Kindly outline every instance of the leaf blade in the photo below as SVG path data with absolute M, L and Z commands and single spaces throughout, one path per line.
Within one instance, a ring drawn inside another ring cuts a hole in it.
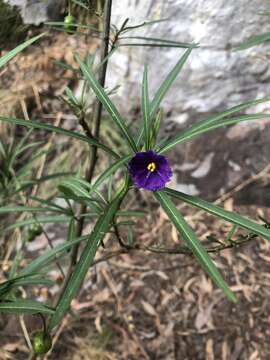
M 43 34 L 39 34 L 39 35 L 32 38 L 19 45 L 15 48 L 0 58 L 0 68 L 4 66 L 7 63 L 14 57 L 30 45 L 45 35 L 45 33 L 41 33 Z
M 269 240 L 270 240 L 270 230 L 248 219 L 243 217 L 238 214 L 230 212 L 216 205 L 210 203 L 198 197 L 189 195 L 183 193 L 166 187 L 163 191 L 168 195 L 179 199 L 189 204 L 207 212 L 211 214 L 219 217 L 227 221 L 240 226 L 245 229 L 255 233 Z
M 113 164 L 106 170 L 101 174 L 90 189 L 90 193 L 96 191 L 101 184 L 108 178 L 113 174 L 120 168 L 128 161 L 130 160 L 133 155 L 128 155 L 123 157 L 118 160 Z
M 72 300 L 76 296 L 89 268 L 93 261 L 97 250 L 101 242 L 111 225 L 112 220 L 118 208 L 122 194 L 121 192 L 107 207 L 102 215 L 98 219 L 92 232 L 89 238 L 77 264 L 67 285 L 56 308 L 55 313 L 50 320 L 49 325 L 50 330 L 57 326 L 62 319 L 69 307 Z
M 160 144 L 159 145 L 156 150 L 159 153 L 163 153 L 168 151 L 177 145 L 193 138 L 204 133 L 220 127 L 237 124 L 243 121 L 248 121 L 257 120 L 265 118 L 270 118 L 270 114 L 253 114 L 249 115 L 245 115 L 239 116 L 235 118 L 223 119 L 220 121 L 216 120 L 204 126 L 200 126 L 200 124 L 196 125 L 196 124 L 190 128 L 183 131 L 171 139 Z
M 219 271 L 208 254 L 199 241 L 191 228 L 187 223 L 182 215 L 180 214 L 175 206 L 168 196 L 164 191 L 155 191 L 154 195 L 178 231 L 182 234 L 183 238 L 187 245 L 192 251 L 195 256 L 204 269 L 209 275 L 218 287 L 220 287 L 229 300 L 236 303 L 236 298 L 232 291 L 229 288 L 227 284 L 222 277 Z
M 76 59 L 86 79 L 89 83 L 92 89 L 99 100 L 110 115 L 115 124 L 117 125 L 120 130 L 122 134 L 133 151 L 137 151 L 136 145 L 131 135 L 120 114 L 113 103 L 107 95 L 103 88 L 95 78 L 94 74 L 90 67 L 86 66 L 86 64 L 78 57 L 80 56 L 75 56 Z
M 0 302 L 0 312 L 5 313 L 26 314 L 34 314 L 41 313 L 49 315 L 53 315 L 54 314 L 54 310 L 52 308 L 48 307 L 37 301 L 25 299 L 23 300 L 19 300 L 7 302 Z
M 142 104 L 143 116 L 144 130 L 144 134 L 145 146 L 146 150 L 149 150 L 150 140 L 150 104 L 149 100 L 148 79 L 148 69 L 146 65 L 144 68 L 142 87 Z
M 184 52 L 184 53 L 166 77 L 157 91 L 154 96 L 153 100 L 151 101 L 150 108 L 151 109 L 150 114 L 150 119 L 152 120 L 156 113 L 159 107 L 161 102 L 172 85 L 175 79 L 180 72 L 192 51 L 194 47 L 190 47 L 189 49 Z M 136 142 L 138 146 L 139 145 L 141 141 L 143 134 L 143 128 L 140 132 Z
M 234 49 L 234 51 L 238 51 L 245 50 L 250 48 L 264 43 L 269 41 L 270 39 L 270 32 L 265 32 L 267 33 L 264 33 L 257 35 L 251 37 L 245 41 L 240 45 Z
M 35 259 L 30 262 L 25 268 L 20 271 L 18 275 L 20 276 L 24 276 L 36 273 L 38 271 L 43 267 L 49 264 L 50 262 L 55 260 L 58 255 L 65 251 L 70 249 L 73 246 L 87 239 L 89 235 L 85 235 L 81 237 L 73 240 L 71 240 L 62 244 L 55 246 L 54 249 L 50 249 Z
M 68 137 L 75 138 L 77 139 L 85 142 L 92 146 L 95 146 L 99 148 L 116 158 L 119 158 L 118 154 L 116 153 L 105 145 L 101 143 L 97 140 L 93 138 L 90 138 L 86 136 L 79 133 L 74 132 L 58 127 L 49 124 L 45 124 L 40 122 L 35 121 L 25 120 L 13 118 L 9 118 L 0 116 L 0 121 L 2 121 L 17 125 L 19 125 L 32 128 L 41 129 L 42 129 L 64 135 Z

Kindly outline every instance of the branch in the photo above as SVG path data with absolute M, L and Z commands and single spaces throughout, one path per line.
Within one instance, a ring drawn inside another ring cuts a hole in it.
M 178 246 L 174 248 L 161 248 L 153 246 L 146 246 L 138 244 L 130 245 L 125 244 L 121 238 L 120 244 L 121 248 L 115 251 L 110 252 L 102 257 L 93 262 L 93 266 L 101 262 L 107 261 L 113 258 L 123 254 L 127 254 L 136 251 L 147 252 L 159 254 L 173 254 L 171 255 L 181 254 L 190 256 L 194 256 L 190 249 L 184 246 Z M 213 247 L 206 248 L 207 253 L 217 253 L 224 250 L 233 248 L 241 246 L 255 239 L 258 235 L 250 233 L 246 236 L 238 239 L 234 241 L 230 240 L 227 244 L 224 244 Z M 117 238 L 118 238 L 119 234 L 118 233 Z

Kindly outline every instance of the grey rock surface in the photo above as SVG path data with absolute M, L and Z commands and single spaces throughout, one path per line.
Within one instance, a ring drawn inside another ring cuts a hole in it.
M 46 21 L 55 19 L 57 18 L 62 4 L 62 0 L 4 0 L 12 6 L 17 6 L 20 10 L 23 19 L 25 24 L 29 24 L 38 25 Z

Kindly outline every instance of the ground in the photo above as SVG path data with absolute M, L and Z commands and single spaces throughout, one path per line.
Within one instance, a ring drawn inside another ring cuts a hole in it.
M 230 303 L 216 287 L 192 257 L 186 255 L 162 254 L 135 251 L 113 257 L 107 261 L 98 262 L 89 272 L 79 298 L 73 301 L 71 314 L 66 317 L 54 337 L 55 344 L 51 353 L 44 359 L 97 360 L 135 360 L 139 359 L 172 360 L 198 360 L 202 359 L 245 360 L 270 359 L 270 306 L 268 301 L 270 290 L 270 242 L 257 238 L 243 245 L 211 255 L 238 298 L 237 305 Z M 54 41 L 45 40 L 41 46 L 35 46 L 13 61 L 2 76 L 4 93 L 2 104 L 7 104 L 1 112 L 7 111 L 7 105 L 18 112 L 24 113 L 25 105 L 31 117 L 53 122 L 61 112 L 62 124 L 70 128 L 77 127 L 74 117 L 58 98 L 63 92 L 71 72 L 56 71 L 52 60 L 63 60 L 73 63 L 72 52 L 79 47 L 83 52 L 87 47 L 75 37 L 58 34 Z M 136 193 L 129 200 L 135 209 L 144 210 L 147 215 L 137 220 L 134 229 L 134 237 L 139 244 L 148 245 L 163 244 L 172 248 L 181 242 L 166 216 L 157 206 L 150 194 L 146 192 Z M 28 352 L 17 318 L 5 315 L 1 317 L 0 359 L 26 359 Z M 181 204 L 177 204 L 202 241 L 209 243 L 207 236 L 223 241 L 232 226 Z M 233 191 L 222 198 L 221 204 L 228 210 L 233 210 L 257 220 L 259 215 L 269 219 L 269 209 L 250 206 L 236 207 L 234 201 L 238 191 Z M 41 300 L 51 300 L 62 281 L 55 270 L 51 275 L 56 284 L 48 292 L 45 288 L 37 289 L 34 295 Z M 41 235 L 27 247 L 26 259 L 36 256 L 47 247 L 46 239 Z M 105 239 L 105 248 L 98 251 L 97 260 L 120 248 L 117 240 L 112 236 Z M 29 332 L 40 327 L 40 318 L 26 315 L 25 320 Z M 48 227 L 47 231 L 52 235 L 55 244 L 64 238 L 61 225 L 56 228 Z M 60 147 L 67 155 L 73 153 L 76 143 Z M 71 168 L 85 152 L 85 148 L 77 149 Z M 103 136 L 108 132 L 105 125 Z M 54 162 L 49 156 L 48 163 Z M 2 134 L 7 130 L 2 126 Z

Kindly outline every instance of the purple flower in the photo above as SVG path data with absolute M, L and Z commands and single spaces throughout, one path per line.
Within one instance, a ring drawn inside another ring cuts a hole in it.
M 129 167 L 129 172 L 134 183 L 137 187 L 153 191 L 158 190 L 164 188 L 166 183 L 171 179 L 172 175 L 172 171 L 169 164 L 167 159 L 163 156 L 158 154 L 151 150 L 149 151 L 136 153 L 134 157 L 130 161 L 128 165 Z

